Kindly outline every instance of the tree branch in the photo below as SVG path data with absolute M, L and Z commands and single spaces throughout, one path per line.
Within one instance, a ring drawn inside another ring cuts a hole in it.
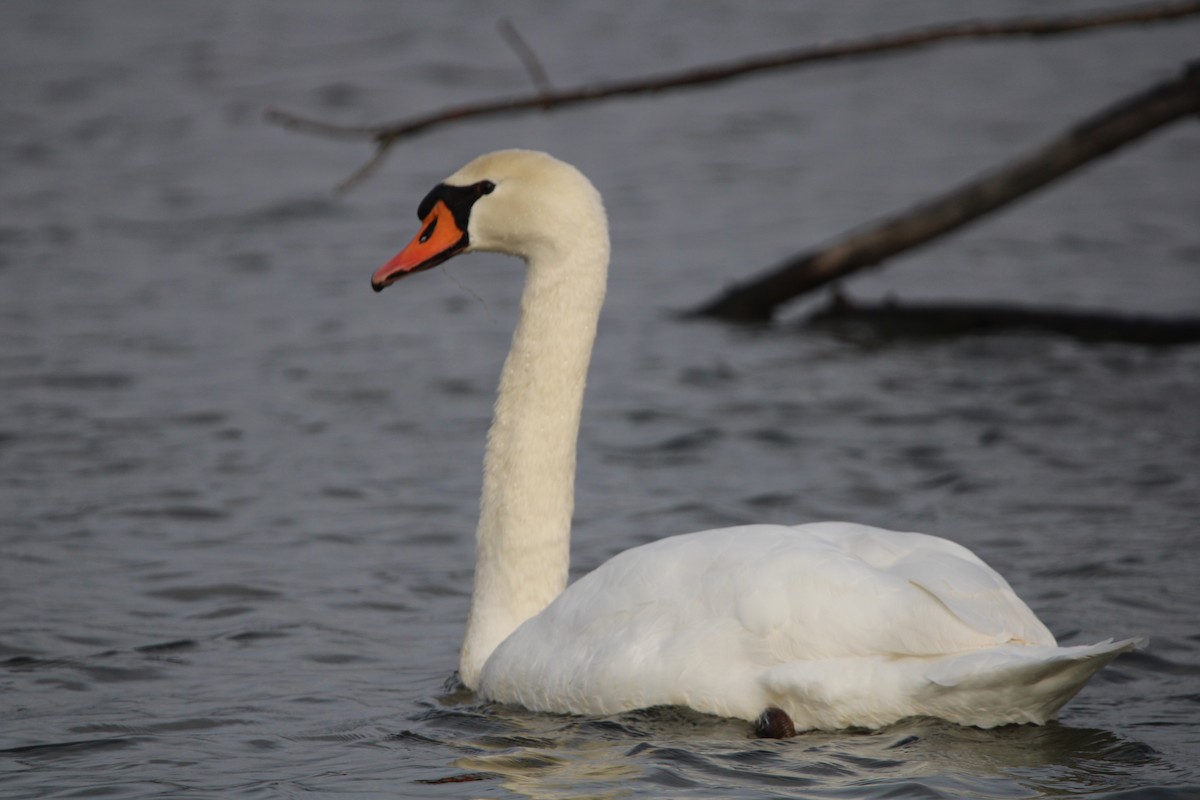
M 1077 125 L 1036 150 L 940 196 L 852 232 L 824 246 L 792 258 L 757 278 L 733 287 L 686 315 L 743 321 L 769 320 L 777 307 L 859 269 L 879 265 L 884 259 L 957 229 L 1158 128 L 1183 117 L 1200 113 L 1200 60 L 1189 65 L 1181 76 L 1154 86 L 1125 99 Z
M 498 24 L 498 30 L 507 43 L 514 51 L 529 75 L 537 91 L 543 96 L 553 93 L 553 87 L 546 72 L 536 54 L 511 22 L 506 18 L 502 18 Z
M 958 39 L 990 39 L 1020 36 L 1053 36 L 1111 26 L 1160 22 L 1200 14 L 1200 0 L 1184 0 L 1180 2 L 1151 3 L 1075 14 L 1040 17 L 1028 16 L 996 20 L 970 20 L 915 28 L 854 40 L 813 45 L 757 56 L 745 60 L 704 66 L 656 76 L 635 78 L 557 91 L 539 91 L 533 95 L 470 103 L 380 125 L 350 126 L 332 124 L 269 108 L 265 118 L 290 130 L 341 139 L 363 139 L 375 141 L 376 151 L 370 163 L 340 187 L 343 191 L 377 166 L 396 142 L 440 126 L 478 118 L 503 116 L 539 109 L 548 110 L 612 98 L 714 84 L 762 72 L 802 66 L 820 62 L 914 49 Z

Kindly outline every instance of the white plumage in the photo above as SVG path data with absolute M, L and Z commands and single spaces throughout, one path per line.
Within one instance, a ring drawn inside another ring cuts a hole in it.
M 460 669 L 463 682 L 486 698 L 548 712 L 604 714 L 658 705 L 680 705 L 719 715 L 754 720 L 767 708 L 781 709 L 798 730 L 876 727 L 918 714 L 981 727 L 1048 720 L 1106 663 L 1143 642 L 1139 639 L 1063 648 L 1002 577 L 969 550 L 942 538 L 844 523 L 744 526 L 671 537 L 626 551 L 566 587 L 576 445 L 585 378 L 604 292 L 609 247 L 605 214 L 598 193 L 578 170 L 539 152 L 499 151 L 476 159 L 431 192 L 422 233 L 372 279 L 377 289 L 462 251 L 493 250 L 522 257 L 528 266 L 521 317 L 505 364 L 486 456 L 474 592 Z
M 503 641 L 485 664 L 479 689 L 484 696 L 538 710 L 597 715 L 656 705 L 683 705 L 708 713 L 753 720 L 767 707 L 782 708 L 799 728 L 879 727 L 912 715 L 928 715 L 985 727 L 1014 722 L 1045 722 L 1081 687 L 1086 678 L 1132 644 L 1128 642 L 1063 649 L 1003 579 L 968 550 L 949 541 L 918 533 L 900 533 L 847 523 L 814 523 L 798 526 L 752 525 L 676 536 L 623 552 L 581 579 Z

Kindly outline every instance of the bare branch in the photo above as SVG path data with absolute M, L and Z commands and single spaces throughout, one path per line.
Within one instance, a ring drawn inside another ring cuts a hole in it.
M 275 109 L 268 109 L 265 113 L 265 118 L 268 122 L 279 125 L 286 129 L 331 138 L 360 140 L 364 138 L 377 138 L 379 126 L 349 126 L 330 123 L 303 117 Z
M 336 138 L 372 139 L 384 151 L 396 140 L 418 134 L 434 127 L 477 118 L 507 115 L 539 109 L 552 109 L 612 98 L 714 84 L 756 73 L 813 64 L 826 61 L 874 55 L 926 47 L 951 40 L 1060 35 L 1111 26 L 1160 22 L 1200 14 L 1200 0 L 1177 2 L 1154 3 L 1066 15 L 1039 17 L 1028 16 L 997 20 L 971 20 L 916 28 L 855 40 L 806 46 L 728 63 L 710 65 L 657 76 L 635 78 L 557 91 L 540 91 L 534 95 L 465 104 L 385 124 L 364 126 L 344 126 L 313 120 L 279 110 L 268 110 L 267 120 L 293 130 Z
M 554 91 L 547 74 L 535 53 L 512 23 L 506 18 L 501 18 L 498 23 L 498 28 L 501 35 L 516 54 L 529 75 L 537 91 L 543 96 L 549 95 Z
M 389 140 L 378 143 L 374 153 L 366 162 L 335 187 L 338 193 L 346 193 L 375 173 L 385 160 L 392 146 L 396 140 Z
M 1068 130 L 1040 148 L 959 187 L 909 209 L 858 229 L 827 245 L 789 259 L 772 270 L 725 292 L 688 315 L 747 321 L 767 321 L 780 305 L 865 267 L 876 266 L 889 257 L 957 229 L 1168 123 L 1200 113 L 1200 60 L 1188 66 L 1183 74 L 1125 99 Z

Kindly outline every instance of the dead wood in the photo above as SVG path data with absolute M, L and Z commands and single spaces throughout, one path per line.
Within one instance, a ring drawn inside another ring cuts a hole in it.
M 1188 316 L 1167 317 L 1111 311 L 985 303 L 933 302 L 900 302 L 895 300 L 866 304 L 849 301 L 839 294 L 830 303 L 804 318 L 801 323 L 803 327 L 827 330 L 842 338 L 871 344 L 889 341 L 955 338 L 960 336 L 1009 332 L 1049 333 L 1087 342 L 1116 342 L 1160 347 L 1200 343 L 1200 317 Z
M 806 293 L 859 270 L 881 264 L 886 259 L 951 232 L 1058 179 L 1072 171 L 1178 119 L 1200 113 L 1200 61 L 1189 65 L 1179 77 L 1162 82 L 1123 100 L 1065 131 L 1043 146 L 942 195 L 858 229 L 830 243 L 794 257 L 757 277 L 731 288 L 686 315 L 742 321 L 768 321 L 779 307 Z

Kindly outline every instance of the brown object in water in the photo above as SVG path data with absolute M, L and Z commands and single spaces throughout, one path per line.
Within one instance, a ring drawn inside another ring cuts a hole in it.
M 772 738 L 777 739 L 790 738 L 797 735 L 793 721 L 787 713 L 776 707 L 769 707 L 762 712 L 755 722 L 755 733 L 758 738 Z

